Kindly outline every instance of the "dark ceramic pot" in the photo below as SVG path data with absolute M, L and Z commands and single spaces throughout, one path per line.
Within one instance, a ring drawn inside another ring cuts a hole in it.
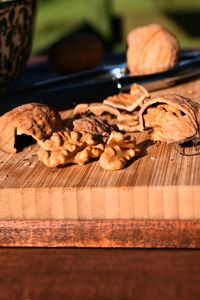
M 9 0 L 0 2 L 0 88 L 1 90 L 10 83 L 20 74 L 24 67 L 30 54 L 32 42 L 34 23 L 35 16 L 36 10 L 36 0 Z

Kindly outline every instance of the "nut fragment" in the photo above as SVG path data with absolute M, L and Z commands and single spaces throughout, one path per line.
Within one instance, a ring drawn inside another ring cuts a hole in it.
M 102 102 L 116 108 L 125 110 L 129 112 L 131 112 L 142 105 L 145 99 L 149 97 L 149 93 L 140 85 L 136 84 L 132 84 L 130 89 L 130 93 L 119 93 L 118 95 L 110 96 Z
M 129 70 L 132 74 L 137 75 L 151 74 L 161 72 L 169 69 L 174 67 L 178 61 L 179 58 L 180 48 L 179 44 L 175 36 L 166 29 L 161 26 L 157 24 L 152 24 L 150 25 L 136 28 L 130 32 L 127 39 L 128 43 L 127 58 L 127 66 Z
M 117 170 L 124 168 L 127 162 L 128 161 L 132 158 L 139 154 L 139 150 L 136 146 L 136 141 L 135 137 L 131 134 L 126 133 L 126 134 L 121 133 L 119 132 L 113 131 L 110 136 L 105 147 L 105 149 L 103 153 L 100 158 L 100 166 L 105 169 L 114 171 Z
M 141 128 L 139 121 L 139 116 L 138 111 L 136 111 L 131 113 L 121 113 L 121 114 L 117 119 L 115 123 L 117 126 L 119 130 L 129 132 L 135 132 L 140 131 L 140 126 Z
M 194 138 L 199 137 L 200 123 L 200 104 L 194 102 L 189 99 L 179 95 L 175 94 L 170 94 L 168 95 L 160 96 L 146 102 L 140 111 L 139 116 L 141 127 L 141 129 L 147 128 L 151 128 L 151 136 L 154 141 L 163 141 L 169 143 L 183 143 Z
M 83 135 L 79 132 L 71 131 L 68 128 L 64 130 L 53 134 L 50 139 L 43 142 L 40 141 L 39 144 L 41 147 L 38 153 L 39 160 L 43 162 L 46 166 L 51 168 L 71 163 L 75 163 L 81 165 L 82 165 L 88 162 L 90 158 L 95 158 L 99 157 L 102 153 L 104 149 L 104 145 L 100 143 L 97 139 L 94 138 L 92 134 L 87 133 Z
M 52 109 L 46 105 L 41 104 L 37 103 L 30 103 L 18 107 L 6 113 L 0 117 L 0 148 L 4 151 L 10 153 L 16 153 L 15 145 L 15 141 L 16 135 L 20 135 L 23 134 L 31 136 L 37 141 L 40 140 L 44 140 L 51 136 L 53 132 L 61 129 L 61 120 L 59 114 Z

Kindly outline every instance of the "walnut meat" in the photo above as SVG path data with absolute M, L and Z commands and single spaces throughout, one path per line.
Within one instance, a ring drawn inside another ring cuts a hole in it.
M 16 153 L 15 145 L 15 141 L 16 135 L 20 135 L 23 134 L 31 136 L 37 141 L 40 140 L 44 140 L 50 137 L 54 131 L 60 130 L 62 125 L 60 117 L 58 113 L 46 105 L 41 104 L 37 103 L 30 103 L 18 107 L 6 113 L 0 117 L 0 148 L 4 151 L 10 153 Z
M 139 117 L 141 126 L 141 130 L 147 128 L 151 128 L 151 136 L 154 141 L 158 141 L 170 143 L 183 143 L 189 140 L 191 140 L 198 136 L 199 138 L 200 122 L 200 104 L 194 102 L 189 99 L 179 95 L 175 94 L 170 94 L 154 98 L 154 99 L 147 101 L 141 109 L 139 113 Z
M 160 72 L 165 71 L 175 66 L 179 59 L 180 47 L 178 42 L 175 36 L 166 29 L 161 26 L 157 24 L 152 24 L 150 25 L 136 28 L 129 33 L 127 40 L 128 44 L 127 55 L 127 66 L 130 72 L 135 75 L 140 75 L 151 74 Z
M 133 134 L 127 134 L 129 133 L 124 134 L 119 132 L 113 131 L 110 136 L 105 147 L 105 151 L 102 154 L 100 158 L 100 165 L 103 169 L 108 170 L 114 171 L 117 170 L 124 168 L 127 162 L 134 157 L 139 154 L 139 150 L 136 146 L 136 140 Z
M 70 131 L 68 128 L 63 131 L 57 132 L 53 134 L 49 140 L 43 141 L 45 142 L 40 141 L 39 144 L 41 148 L 38 152 L 38 156 L 39 160 L 43 162 L 46 166 L 51 168 L 71 163 L 75 163 L 81 165 L 85 164 L 92 158 L 96 158 L 100 156 L 104 150 L 104 145 L 98 141 L 100 140 L 94 138 L 92 134 L 86 133 L 82 135 L 81 133 L 74 131 Z

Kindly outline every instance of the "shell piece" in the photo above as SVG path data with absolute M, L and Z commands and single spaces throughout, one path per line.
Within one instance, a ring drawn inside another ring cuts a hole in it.
M 60 130 L 62 126 L 60 117 L 58 113 L 46 105 L 41 104 L 37 103 L 30 103 L 18 107 L 6 113 L 0 117 L 0 148 L 4 151 L 10 153 L 16 153 L 17 150 L 14 148 L 16 135 L 20 135 L 23 134 L 31 136 L 37 141 L 46 139 L 50 137 L 54 131 Z
M 115 123 L 117 126 L 119 130 L 129 132 L 135 132 L 140 131 L 139 115 L 138 111 L 135 111 L 131 113 L 124 113 L 122 112 L 118 118 L 117 118 Z
M 151 136 L 154 141 L 163 141 L 169 143 L 183 143 L 196 137 L 199 136 L 200 124 L 200 117 L 199 113 L 200 109 L 200 104 L 191 100 L 180 95 L 174 94 L 166 94 L 168 95 L 159 96 L 147 101 L 143 106 L 139 112 L 140 130 L 147 128 L 152 128 Z
M 100 103 L 93 103 L 89 104 L 81 103 L 83 104 L 79 104 L 74 108 L 73 112 L 73 116 L 79 116 L 84 115 L 88 116 L 92 114 L 93 115 L 98 117 L 107 113 L 114 116 L 119 116 L 120 114 L 119 110 L 110 106 L 106 104 Z
M 74 131 L 75 130 L 79 132 L 85 132 L 90 133 L 94 135 L 96 135 L 109 136 L 111 129 L 111 127 L 100 119 L 96 117 L 91 117 L 93 118 L 87 117 L 86 118 L 78 119 L 73 122 L 74 127 Z
M 111 106 L 115 108 L 121 109 L 126 111 L 131 112 L 138 108 L 139 107 L 143 104 L 145 99 L 148 98 L 149 98 L 149 94 L 145 89 L 144 87 L 135 83 L 131 85 L 130 89 L 130 93 L 120 93 L 116 95 L 112 96 L 110 96 L 103 101 L 103 103 L 104 103 Z
M 157 24 L 152 24 L 150 25 L 136 28 L 130 32 L 127 39 L 128 43 L 127 56 L 127 66 L 130 72 L 135 75 L 140 75 L 151 74 L 160 72 L 165 71 L 175 66 L 179 59 L 180 47 L 178 42 L 175 36 L 166 29 L 161 26 Z

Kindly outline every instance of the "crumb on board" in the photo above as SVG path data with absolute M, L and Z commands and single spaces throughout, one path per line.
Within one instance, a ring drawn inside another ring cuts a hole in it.
M 151 156 L 151 160 L 156 160 L 157 158 L 153 156 Z
M 1 176 L 0 179 L 2 181 L 4 181 L 9 177 L 7 173 L 6 175 Z

